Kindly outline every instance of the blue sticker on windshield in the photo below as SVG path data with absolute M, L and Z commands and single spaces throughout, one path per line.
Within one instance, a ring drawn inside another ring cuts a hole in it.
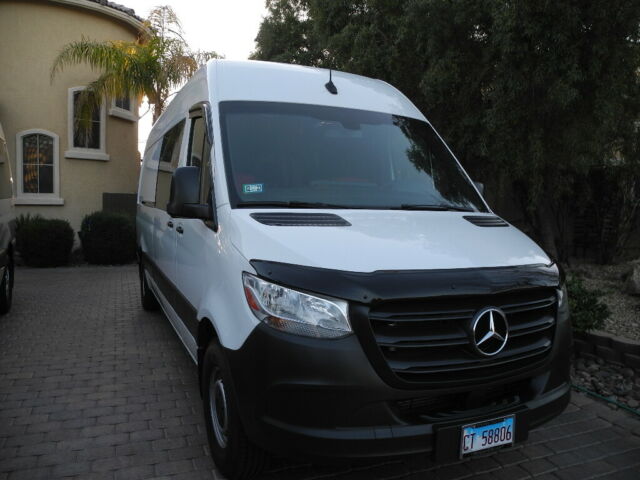
M 258 193 L 262 193 L 263 191 L 263 184 L 259 183 L 255 184 L 243 184 L 243 193 L 245 194 Z

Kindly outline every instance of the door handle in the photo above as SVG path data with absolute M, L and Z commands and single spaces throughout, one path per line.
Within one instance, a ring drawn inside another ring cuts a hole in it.
M 168 221 L 167 224 L 167 225 L 169 228 L 173 228 L 174 225 L 172 221 Z
M 176 230 L 179 234 L 183 234 L 184 232 L 184 231 L 182 226 L 178 226 L 176 229 Z

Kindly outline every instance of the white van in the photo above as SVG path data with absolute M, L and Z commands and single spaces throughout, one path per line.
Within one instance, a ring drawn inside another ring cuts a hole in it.
M 529 238 L 492 212 L 457 160 L 421 112 L 399 90 L 382 81 L 320 69 L 271 63 L 214 60 L 201 69 L 180 91 L 152 129 L 145 152 L 139 188 L 137 225 L 143 307 L 150 309 L 160 305 L 198 367 L 211 452 L 218 467 L 230 478 L 250 478 L 262 468 L 267 452 L 314 459 L 384 456 L 424 452 L 439 461 L 448 461 L 526 440 L 529 430 L 561 413 L 570 399 L 569 363 L 572 341 L 566 295 L 559 267 Z
M 15 240 L 14 236 L 15 232 L 15 223 L 13 203 L 13 187 L 11 171 L 2 127 L 0 125 L 0 315 L 8 312 L 11 308 L 13 291 L 14 275 L 14 256 Z

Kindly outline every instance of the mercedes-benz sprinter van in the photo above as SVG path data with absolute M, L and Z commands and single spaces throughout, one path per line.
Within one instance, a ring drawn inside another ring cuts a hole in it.
M 4 135 L 0 125 L 0 315 L 8 312 L 11 308 L 13 289 L 14 275 L 14 269 L 13 254 L 15 243 L 14 235 L 15 231 L 15 222 L 13 204 L 13 185 L 10 165 L 4 140 Z
M 442 462 L 524 441 L 530 430 L 562 412 L 570 398 L 569 365 L 572 340 L 565 287 L 558 266 L 531 239 L 493 213 L 455 157 L 423 114 L 400 92 L 386 82 L 334 71 L 273 63 L 212 60 L 183 87 L 153 127 L 146 148 L 139 187 L 137 225 L 142 303 L 148 310 L 160 305 L 198 367 L 206 422 L 213 460 L 230 478 L 249 478 L 261 469 L 267 452 L 316 459 L 385 456 L 423 452 Z

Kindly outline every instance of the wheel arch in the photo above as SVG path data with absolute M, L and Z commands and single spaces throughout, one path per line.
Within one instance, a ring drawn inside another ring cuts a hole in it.
M 214 324 L 214 322 L 207 317 L 203 317 L 199 322 L 196 342 L 197 344 L 197 357 L 198 377 L 201 396 L 202 394 L 202 389 L 203 359 L 207 347 L 212 340 L 219 342 L 219 336 Z

